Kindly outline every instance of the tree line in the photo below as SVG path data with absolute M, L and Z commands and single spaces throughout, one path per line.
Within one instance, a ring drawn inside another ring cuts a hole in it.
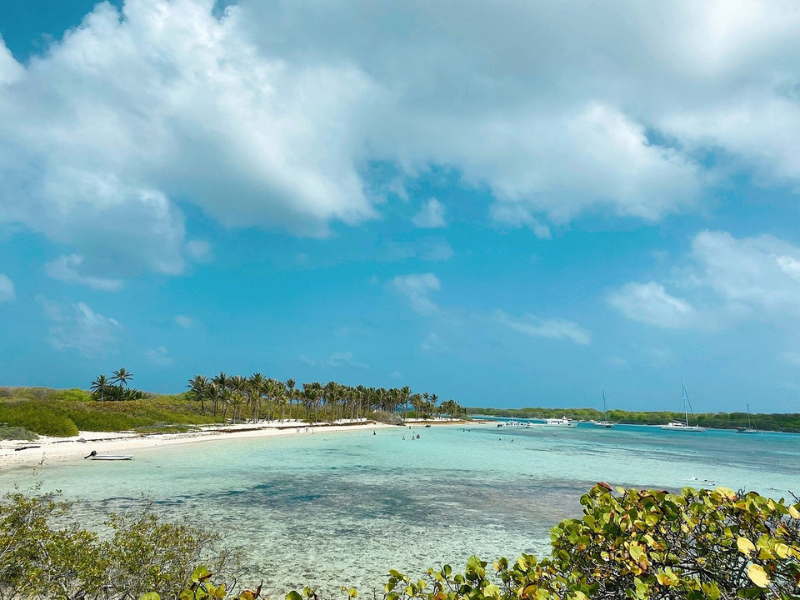
M 428 393 L 413 393 L 408 386 L 397 388 L 378 388 L 361 385 L 350 386 L 331 381 L 327 383 L 313 382 L 298 384 L 293 378 L 283 381 L 256 373 L 248 377 L 221 373 L 212 377 L 197 375 L 188 381 L 188 397 L 200 403 L 201 414 L 206 414 L 207 409 L 215 416 L 221 413 L 223 420 L 229 415 L 234 422 L 245 420 L 253 421 L 294 419 L 308 422 L 352 420 L 383 415 L 426 418 L 444 416 L 457 417 L 466 415 L 466 411 L 454 400 L 450 399 L 439 403 L 439 395 Z
M 294 378 L 283 381 L 256 373 L 248 377 L 221 372 L 213 377 L 198 375 L 188 380 L 186 398 L 199 404 L 200 414 L 229 419 L 234 422 L 271 420 L 336 421 L 347 419 L 374 418 L 393 419 L 415 417 L 424 418 L 447 416 L 454 417 L 466 416 L 466 411 L 457 401 L 450 399 L 441 402 L 436 393 L 415 393 L 407 386 L 396 388 L 378 388 L 361 385 L 350 386 L 331 381 L 326 383 L 314 382 L 298 384 Z M 105 375 L 98 376 L 90 387 L 94 399 L 100 401 L 118 401 L 143 399 L 146 394 L 127 385 L 134 378 L 131 372 L 122 367 L 109 378 Z

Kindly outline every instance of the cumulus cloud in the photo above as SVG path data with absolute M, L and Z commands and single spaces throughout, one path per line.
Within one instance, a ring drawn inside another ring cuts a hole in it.
M 609 303 L 629 319 L 655 325 L 666 328 L 682 328 L 691 327 L 697 324 L 697 314 L 694 308 L 684 299 L 672 296 L 667 293 L 663 285 L 652 281 L 647 283 L 629 283 L 609 295 Z
M 370 367 L 366 363 L 360 362 L 355 359 L 353 353 L 348 351 L 349 352 L 338 352 L 334 353 L 326 360 L 325 365 L 333 367 L 353 367 L 367 369 Z
M 445 218 L 445 206 L 435 198 L 431 198 L 423 207 L 419 213 L 415 215 L 412 221 L 417 227 L 424 228 L 442 228 L 447 226 Z
M 591 341 L 591 333 L 574 322 L 560 319 L 544 319 L 531 315 L 526 315 L 521 318 L 514 318 L 501 311 L 497 311 L 494 316 L 499 322 L 512 329 L 532 337 L 538 337 L 550 339 L 566 339 L 580 345 L 589 345 Z
M 119 279 L 88 276 L 79 274 L 79 269 L 84 260 L 84 256 L 73 254 L 67 256 L 63 255 L 53 262 L 47 264 L 45 268 L 48 275 L 53 278 L 65 282 L 86 285 L 93 289 L 103 291 L 118 291 L 124 286 L 123 281 Z
M 686 298 L 670 294 L 663 284 L 653 281 L 645 283 L 628 283 L 608 296 L 608 303 L 630 319 L 666 328 L 713 328 L 722 327 L 747 319 L 797 319 L 800 315 L 800 248 L 769 235 L 737 239 L 727 232 L 703 231 L 694 236 L 685 266 L 675 269 L 676 285 L 680 285 Z
M 414 310 L 424 315 L 430 315 L 438 312 L 438 306 L 430 297 L 431 293 L 439 290 L 441 286 L 439 279 L 432 273 L 425 273 L 423 274 L 413 274 L 402 276 L 397 276 L 391 280 L 391 286 L 397 291 L 406 296 Z
M 15 296 L 15 288 L 13 283 L 5 274 L 0 274 L 0 302 L 12 300 Z
M 781 353 L 780 359 L 788 364 L 795 366 L 800 367 L 800 353 L 796 352 L 787 352 L 789 351 Z
M 336 368 L 347 367 L 366 369 L 370 368 L 368 364 L 356 360 L 352 352 L 336 352 L 332 354 L 326 359 L 322 361 L 313 359 L 305 355 L 301 355 L 298 359 L 302 362 L 314 367 L 319 366 L 324 366 Z
M 88 358 L 101 358 L 107 355 L 110 347 L 116 342 L 116 336 L 122 329 L 121 324 L 113 318 L 107 317 L 94 312 L 89 306 L 81 302 L 71 305 L 71 310 L 66 312 L 62 310 L 54 303 L 41 299 L 46 316 L 55 323 L 49 330 L 49 341 L 54 348 L 58 350 L 75 349 L 82 356 Z
M 155 365 L 160 366 L 169 366 L 174 363 L 174 358 L 169 355 L 168 349 L 164 346 L 160 346 L 154 349 L 148 349 L 145 353 L 146 358 Z
M 181 327 L 186 329 L 191 328 L 194 324 L 193 318 L 183 315 L 177 315 L 175 318 L 175 322 Z
M 333 219 L 352 225 L 378 215 L 365 178 L 369 163 L 387 161 L 398 167 L 402 177 L 392 184 L 402 192 L 405 180 L 439 164 L 460 175 L 463 183 L 489 190 L 499 205 L 491 214 L 507 223 L 511 209 L 540 237 L 548 237 L 547 219 L 560 223 L 595 209 L 647 220 L 695 207 L 709 183 L 733 170 L 755 170 L 764 184 L 800 183 L 800 143 L 794 133 L 800 124 L 796 74 L 800 69 L 800 7 L 791 0 L 712 1 L 703 4 L 674 0 L 655 5 L 626 0 L 614 12 L 587 0 L 576 3 L 511 1 L 492 7 L 476 0 L 452 4 L 350 1 L 264 3 L 244 0 L 216 15 L 214 0 L 127 0 L 121 13 L 109 3 L 99 3 L 80 25 L 23 66 L 0 41 L 0 219 L 23 223 L 86 258 L 81 268 L 95 277 L 123 277 L 145 269 L 178 274 L 204 250 L 186 239 L 184 217 L 174 200 L 191 203 L 226 226 L 280 226 L 300 234 L 322 235 Z M 709 151 L 721 156 L 719 173 L 702 159 Z M 434 210 L 423 223 L 441 223 Z

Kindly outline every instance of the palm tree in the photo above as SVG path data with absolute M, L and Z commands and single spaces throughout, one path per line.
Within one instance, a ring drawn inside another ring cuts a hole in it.
M 188 395 L 196 400 L 199 400 L 201 404 L 201 414 L 205 415 L 204 402 L 208 395 L 209 389 L 209 381 L 207 377 L 198 375 L 193 378 L 188 380 L 188 384 L 189 390 Z
M 133 374 L 129 372 L 123 367 L 118 370 L 113 372 L 113 376 L 110 381 L 118 384 L 122 387 L 126 387 L 129 381 L 133 379 Z
M 107 378 L 104 374 L 100 374 L 96 379 L 91 385 L 90 388 L 93 392 L 96 397 L 99 394 L 101 402 L 105 400 L 105 394 L 111 387 L 109 382 Z
M 296 397 L 296 393 L 295 389 L 296 385 L 296 380 L 291 378 L 286 381 L 286 387 L 288 391 L 289 413 L 289 421 L 293 420 L 292 419 L 292 404 Z

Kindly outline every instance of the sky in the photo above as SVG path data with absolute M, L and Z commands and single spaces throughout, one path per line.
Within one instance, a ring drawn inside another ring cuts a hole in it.
M 195 374 L 225 373 L 385 387 L 407 386 L 470 406 L 602 407 L 632 410 L 677 410 L 684 379 L 694 411 L 800 412 L 800 4 L 793 0 L 622 1 L 455 1 L 279 0 L 270 1 L 142 0 L 96 3 L 85 0 L 4 1 L 0 12 L 0 385 L 87 387 L 96 376 L 125 366 L 140 390 L 178 393 Z

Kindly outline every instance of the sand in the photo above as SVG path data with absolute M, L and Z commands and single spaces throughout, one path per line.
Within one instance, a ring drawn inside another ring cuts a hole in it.
M 139 434 L 131 432 L 100 432 L 82 431 L 75 437 L 55 437 L 41 436 L 35 441 L 11 440 L 0 441 L 0 468 L 11 468 L 17 466 L 30 466 L 38 464 L 45 460 L 50 464 L 54 461 L 71 460 L 84 457 L 95 451 L 99 454 L 134 454 L 138 450 L 223 439 L 278 436 L 283 435 L 302 435 L 321 430 L 327 432 L 385 428 L 391 426 L 371 421 L 341 422 L 336 424 L 320 423 L 309 425 L 303 422 L 291 421 L 260 423 L 247 423 L 207 426 L 201 426 L 198 431 L 163 434 Z
M 99 454 L 134 454 L 138 450 L 223 439 L 262 437 L 285 435 L 306 435 L 322 430 L 328 432 L 381 429 L 393 426 L 362 419 L 353 421 L 341 421 L 334 424 L 324 423 L 309 424 L 298 421 L 268 422 L 202 426 L 198 430 L 184 433 L 154 434 L 139 434 L 132 432 L 100 432 L 82 431 L 75 437 L 54 437 L 42 436 L 36 441 L 12 440 L 0 441 L 0 469 L 33 466 L 45 461 L 49 464 L 55 461 L 72 460 L 85 457 L 95 450 Z M 445 419 L 423 420 L 414 419 L 406 422 L 417 426 L 425 424 L 445 425 L 463 423 L 463 421 Z

